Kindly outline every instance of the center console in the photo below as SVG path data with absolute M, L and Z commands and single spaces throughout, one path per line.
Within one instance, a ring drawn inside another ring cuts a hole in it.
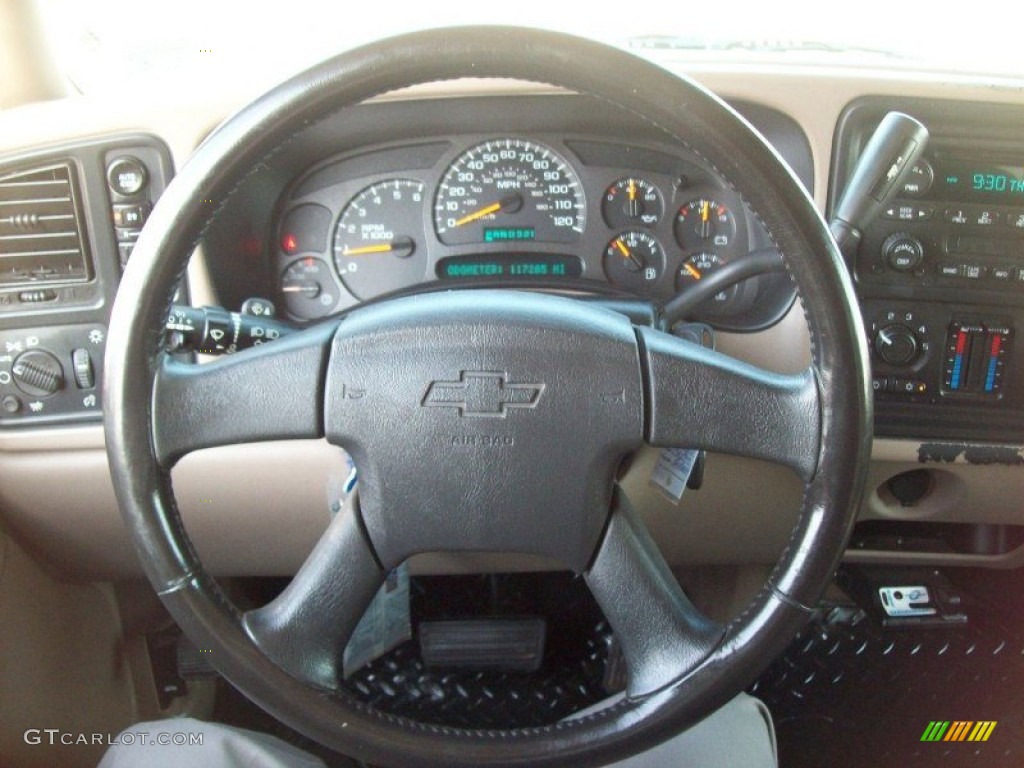
M 865 144 L 883 116 L 892 109 L 907 113 L 924 123 L 932 136 L 925 152 L 895 197 L 865 230 L 850 266 L 868 331 L 876 408 L 875 435 L 918 439 L 1019 441 L 1024 431 L 1024 377 L 1016 337 L 1024 325 L 1024 139 L 1019 131 L 1024 122 L 1024 109 L 1000 105 L 948 103 L 877 97 L 851 103 L 840 119 L 834 148 L 835 168 L 830 189 L 830 205 L 835 205 Z

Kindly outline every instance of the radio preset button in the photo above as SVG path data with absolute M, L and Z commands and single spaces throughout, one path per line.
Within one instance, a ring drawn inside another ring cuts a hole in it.
M 974 212 L 973 219 L 973 225 L 981 227 L 993 226 L 999 223 L 1000 217 L 999 213 L 989 209 L 983 209 Z
M 966 209 L 958 208 L 956 209 L 947 209 L 945 212 L 945 220 L 950 223 L 959 226 L 963 226 L 968 224 L 970 220 L 970 216 Z

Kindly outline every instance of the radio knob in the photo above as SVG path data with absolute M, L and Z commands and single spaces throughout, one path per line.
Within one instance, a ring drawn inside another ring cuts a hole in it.
M 11 369 L 12 377 L 18 388 L 25 394 L 32 397 L 46 397 L 59 391 L 64 385 L 64 379 L 63 368 L 59 360 L 51 353 L 40 349 L 33 349 L 23 353 L 16 358 Z
M 918 339 L 912 330 L 903 325 L 893 324 L 884 327 L 877 331 L 874 341 L 874 347 L 880 358 L 890 366 L 905 366 L 912 362 L 918 354 Z
M 881 248 L 882 256 L 892 269 L 901 272 L 908 272 L 913 270 L 920 264 L 924 257 L 924 247 L 918 239 L 904 232 L 899 232 L 891 235 L 884 241 Z

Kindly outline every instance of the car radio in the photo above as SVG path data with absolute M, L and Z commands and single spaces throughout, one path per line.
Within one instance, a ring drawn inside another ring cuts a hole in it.
M 991 113 L 1006 107 L 874 98 L 855 101 L 840 118 L 831 190 L 833 205 L 867 139 L 888 109 L 903 110 L 926 125 L 932 138 L 893 198 L 862 230 L 859 245 L 849 260 L 868 333 L 876 408 L 876 433 L 898 437 L 938 435 L 968 439 L 976 435 L 1004 434 L 1008 439 L 1024 425 L 1024 396 L 1019 385 L 1023 375 L 1015 355 L 1015 334 L 1024 324 L 1024 143 L 1019 136 L 997 135 L 998 126 L 1024 124 L 1024 109 L 1009 120 Z

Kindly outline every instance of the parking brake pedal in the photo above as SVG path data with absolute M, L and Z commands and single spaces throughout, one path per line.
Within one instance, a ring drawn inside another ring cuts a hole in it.
M 218 678 L 219 674 L 209 661 L 209 656 L 212 650 L 202 650 L 197 648 L 183 633 L 178 639 L 176 650 L 177 671 L 180 678 L 186 681 L 206 680 Z

